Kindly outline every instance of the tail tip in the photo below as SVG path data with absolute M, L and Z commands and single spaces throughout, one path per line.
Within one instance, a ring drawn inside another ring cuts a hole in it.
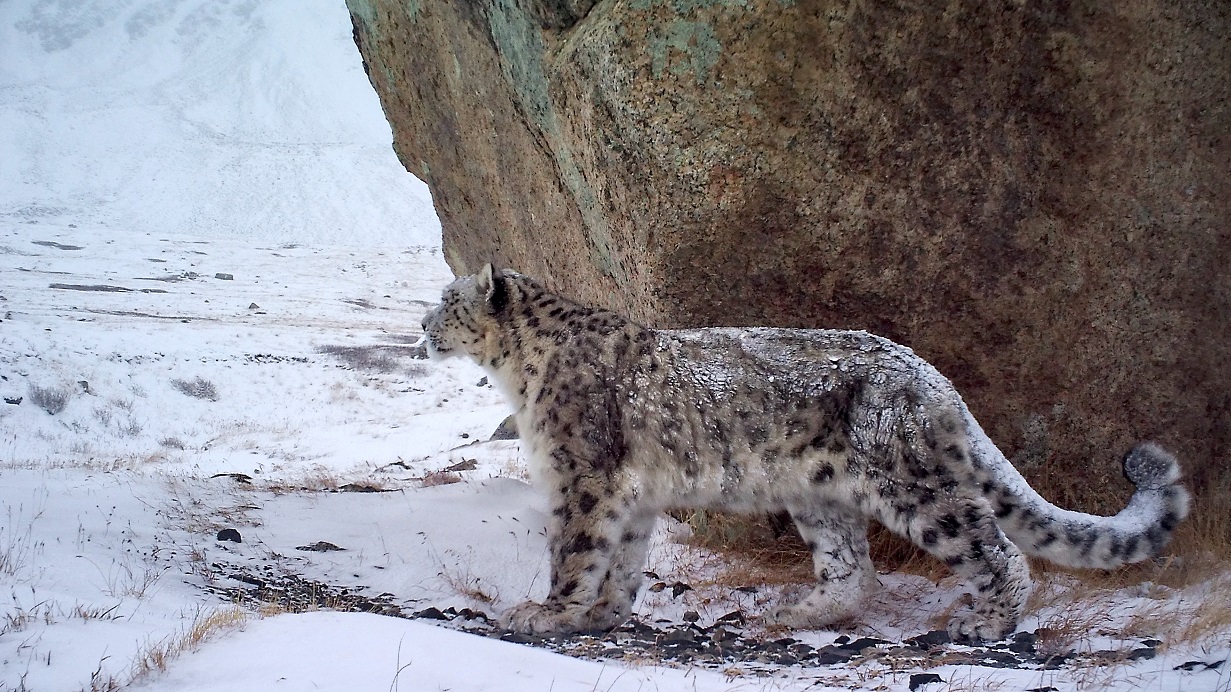
M 1135 445 L 1123 458 L 1123 471 L 1126 478 L 1140 489 L 1160 489 L 1173 484 L 1179 480 L 1181 473 L 1179 464 L 1175 457 L 1160 446 L 1152 442 L 1145 442 Z

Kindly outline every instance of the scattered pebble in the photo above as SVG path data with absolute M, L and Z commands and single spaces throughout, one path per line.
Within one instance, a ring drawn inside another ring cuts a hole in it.
M 945 682 L 939 675 L 932 673 L 923 673 L 919 674 L 911 674 L 908 685 L 910 692 L 914 692 L 920 687 L 928 684 Z
M 217 537 L 217 541 L 226 541 L 238 543 L 242 543 L 242 539 L 240 533 L 235 529 L 229 527 L 218 532 Z
M 318 541 L 318 542 L 306 545 L 295 547 L 296 550 L 308 552 L 323 552 L 344 551 L 346 549 L 326 541 Z
M 487 614 L 469 609 L 427 607 L 409 612 L 396 604 L 395 594 L 384 593 L 374 597 L 356 593 L 364 588 L 347 589 L 283 573 L 267 565 L 259 576 L 248 569 L 214 563 L 213 568 L 241 585 L 205 587 L 225 599 L 255 608 L 271 602 L 296 612 L 323 607 L 341 611 L 368 612 L 403 618 L 426 620 L 479 636 L 548 649 L 558 653 L 591 660 L 651 660 L 724 669 L 736 664 L 767 673 L 789 666 L 832 667 L 874 661 L 899 669 L 953 665 L 1022 669 L 1057 669 L 1063 664 L 1104 666 L 1144 657 L 1162 642 L 1146 639 L 1133 651 L 1071 652 L 1062 656 L 1041 654 L 1035 647 L 1036 634 L 1020 631 L 1012 639 L 988 645 L 951 646 L 949 636 L 944 631 L 934 631 L 896 643 L 880 638 L 839 636 L 832 644 L 817 648 L 789 637 L 769 641 L 743 631 L 746 617 L 740 610 L 726 614 L 707 627 L 699 626 L 695 611 L 686 612 L 683 623 L 647 623 L 635 617 L 611 631 L 561 635 L 535 635 L 512 632 L 497 626 Z M 910 690 L 943 680 L 931 673 L 921 673 L 910 676 Z M 1194 661 L 1177 667 L 1184 670 L 1218 669 L 1225 661 L 1209 663 Z
M 509 414 L 501 423 L 489 438 L 489 441 L 508 440 L 513 440 L 518 439 L 518 432 L 515 417 Z

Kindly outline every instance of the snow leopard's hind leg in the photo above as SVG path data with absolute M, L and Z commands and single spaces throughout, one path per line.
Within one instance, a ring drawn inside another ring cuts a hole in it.
M 810 509 L 791 509 L 791 515 L 800 534 L 812 554 L 817 585 L 809 595 L 797 603 L 779 606 L 765 615 L 768 622 L 798 629 L 821 627 L 843 619 L 857 611 L 867 593 L 878 585 L 875 569 L 870 559 L 867 537 L 867 521 L 864 517 L 845 512 L 836 507 L 827 506 Z
M 1013 633 L 1024 611 L 1031 588 L 1029 569 L 1024 555 L 996 526 L 990 506 L 981 498 L 955 498 L 954 500 L 936 504 L 936 513 L 916 514 L 913 518 L 881 516 L 883 522 L 911 538 L 915 543 L 946 564 L 972 587 L 973 605 L 971 610 L 954 616 L 947 629 L 955 641 L 999 641 Z
M 992 506 L 975 483 L 969 441 L 959 419 L 952 410 L 930 411 L 920 408 L 920 416 L 904 420 L 904 434 L 895 447 L 896 477 L 912 479 L 908 484 L 879 484 L 869 498 L 871 511 L 882 524 L 910 540 L 945 563 L 972 587 L 973 609 L 955 616 L 947 626 L 950 636 L 959 641 L 999 641 L 1013 632 L 1023 614 L 1031 588 L 1029 569 L 1025 557 L 997 526 Z

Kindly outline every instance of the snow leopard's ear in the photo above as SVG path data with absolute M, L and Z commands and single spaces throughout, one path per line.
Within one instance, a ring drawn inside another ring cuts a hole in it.
M 501 272 L 491 263 L 487 263 L 477 275 L 477 287 L 479 291 L 485 298 L 487 304 L 493 313 L 498 312 L 507 304 L 507 292 Z

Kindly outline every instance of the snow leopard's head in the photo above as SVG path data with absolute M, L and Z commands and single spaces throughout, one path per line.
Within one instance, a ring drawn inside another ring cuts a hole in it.
M 496 316 L 508 301 L 505 286 L 506 275 L 515 276 L 512 272 L 496 271 L 491 264 L 487 264 L 478 274 L 457 278 L 444 289 L 441 304 L 427 314 L 422 321 L 428 352 L 432 357 L 441 358 L 464 354 L 482 362 L 489 335 L 498 327 Z

